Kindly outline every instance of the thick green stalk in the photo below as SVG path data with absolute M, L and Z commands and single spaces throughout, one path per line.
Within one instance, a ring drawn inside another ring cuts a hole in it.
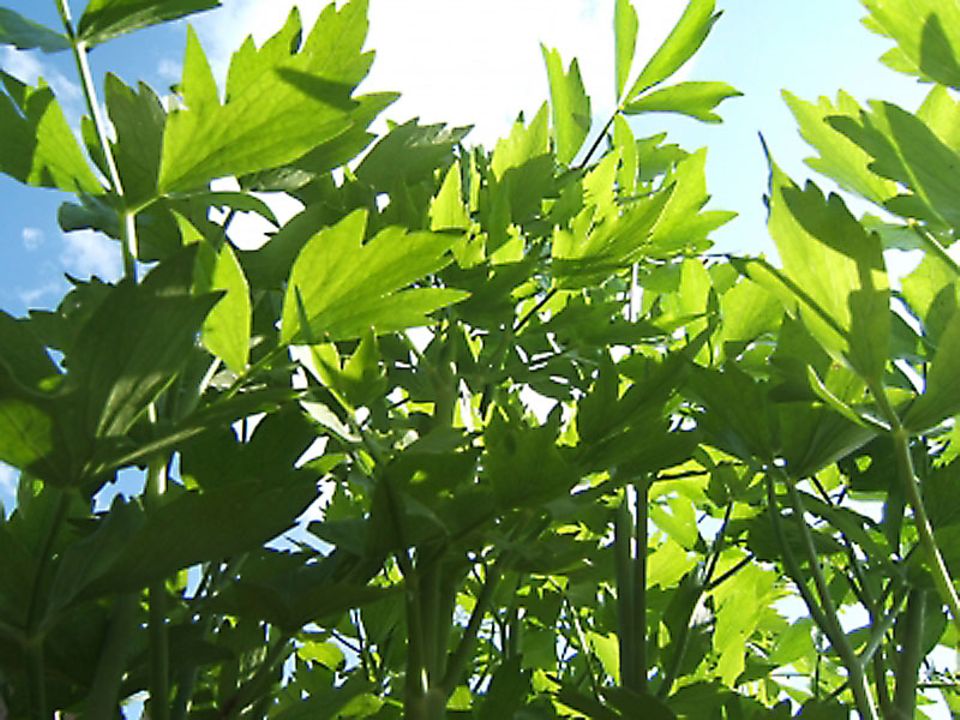
M 77 37 L 73 24 L 68 0 L 55 0 L 64 30 L 70 41 L 77 72 L 80 79 L 88 112 L 93 123 L 98 145 L 106 165 L 108 178 L 111 188 L 125 206 L 125 197 L 122 183 L 107 132 L 106 125 L 101 113 L 98 99 L 88 59 L 88 48 L 85 42 Z M 137 237 L 136 233 L 135 214 L 124 207 L 120 219 L 121 243 L 125 277 L 136 280 Z
M 882 386 L 874 382 L 870 387 L 881 412 L 890 425 L 899 476 L 908 502 L 925 556 L 936 587 L 941 598 L 948 608 L 955 627 L 960 631 L 960 600 L 934 534 L 933 528 L 926 510 L 915 471 L 909 445 L 909 432 L 902 424 L 899 417 L 889 402 Z
M 139 599 L 137 594 L 131 593 L 118 596 L 111 609 L 111 619 L 106 638 L 101 649 L 91 690 L 87 698 L 84 716 L 90 720 L 111 720 L 117 717 L 121 685 L 133 645 L 132 641 L 136 630 Z
M 636 488 L 636 514 L 634 532 L 635 546 L 633 586 L 634 618 L 633 636 L 635 685 L 632 689 L 643 693 L 647 692 L 648 659 L 647 654 L 647 628 L 646 624 L 647 610 L 647 532 L 648 518 L 649 480 L 645 477 Z
M 150 584 L 148 590 L 149 612 L 148 624 L 149 630 L 150 664 L 150 720 L 169 720 L 170 714 L 169 647 L 168 629 L 166 623 L 167 600 L 165 580 Z M 166 490 L 166 459 L 161 457 L 151 461 L 148 471 L 147 484 L 147 500 L 152 503 L 156 503 Z
M 923 630 L 925 610 L 925 590 L 914 588 L 910 593 L 905 614 L 900 621 L 904 624 L 901 628 L 902 647 L 896 671 L 896 685 L 893 703 L 893 717 L 897 720 L 911 720 L 915 717 L 918 679 L 923 656 L 922 652 Z
M 468 662 L 473 655 L 478 641 L 478 635 L 483 619 L 489 607 L 495 590 L 501 578 L 500 565 L 502 558 L 486 570 L 486 576 L 463 634 L 457 647 L 449 659 L 442 686 L 447 698 L 453 693 L 462 678 Z

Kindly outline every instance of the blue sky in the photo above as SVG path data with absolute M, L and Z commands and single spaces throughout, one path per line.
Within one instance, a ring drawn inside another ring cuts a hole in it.
M 890 44 L 861 27 L 862 6 L 853 0 L 807 0 L 803 3 L 762 0 L 718 0 L 725 13 L 693 65 L 683 71 L 689 78 L 727 81 L 745 94 L 722 105 L 723 125 L 708 125 L 666 115 L 646 116 L 634 124 L 638 135 L 666 130 L 687 149 L 709 146 L 708 174 L 714 207 L 738 211 L 741 216 L 715 236 L 724 251 L 769 252 L 762 198 L 768 173 L 757 135 L 762 131 L 778 162 L 797 179 L 812 176 L 801 161 L 809 154 L 779 93 L 783 87 L 808 100 L 844 88 L 859 99 L 884 98 L 914 109 L 924 94 L 922 86 L 883 67 L 877 60 Z M 472 140 L 489 144 L 507 129 L 518 110 L 535 111 L 548 92 L 538 43 L 558 48 L 566 61 L 578 57 L 600 126 L 613 105 L 611 0 L 371 0 L 371 47 L 379 51 L 367 89 L 400 90 L 405 95 L 386 115 L 401 121 L 417 115 L 430 122 L 477 123 Z M 56 223 L 56 208 L 67 197 L 54 191 L 26 188 L 0 175 L 0 309 L 19 316 L 30 307 L 53 307 L 67 287 L 64 273 L 83 278 L 94 274 L 114 278 L 120 269 L 118 245 L 90 233 L 62 234 Z M 99 80 L 108 69 L 131 83 L 142 78 L 162 92 L 177 79 L 185 35 L 184 22 L 124 37 L 94 50 L 90 61 Z M 293 0 L 226 0 L 224 8 L 193 19 L 215 67 L 224 68 L 232 50 L 248 32 L 262 39 L 280 24 Z M 51 56 L 0 48 L 0 68 L 30 82 L 41 73 L 56 91 L 74 124 L 84 107 L 68 53 Z M 682 10 L 684 0 L 635 0 L 641 23 L 639 61 L 649 54 Z M 54 1 L 8 0 L 4 4 L 37 21 L 58 24 Z M 309 21 L 327 0 L 303 0 L 298 3 Z M 0 466 L 0 491 L 12 481 L 12 472 Z M 74 15 L 80 16 L 82 2 L 73 0 Z

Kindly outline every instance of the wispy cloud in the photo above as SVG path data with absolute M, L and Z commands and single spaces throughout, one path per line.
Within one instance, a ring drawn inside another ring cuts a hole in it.
M 122 273 L 122 260 L 119 245 L 115 241 L 91 230 L 84 230 L 63 235 L 63 246 L 59 259 L 65 271 L 72 276 L 82 278 L 96 276 L 105 281 L 118 280 Z
M 42 230 L 34 227 L 24 227 L 21 231 L 21 238 L 25 249 L 32 252 L 38 249 L 43 243 L 45 238 Z
M 402 93 L 402 99 L 386 112 L 390 118 L 402 121 L 418 115 L 423 121 L 474 125 L 473 141 L 486 143 L 502 134 L 519 111 L 535 112 L 548 93 L 539 43 L 559 50 L 566 64 L 576 56 L 596 113 L 606 115 L 613 107 L 613 39 L 611 3 L 594 0 L 439 0 L 371 0 L 369 47 L 377 51 L 377 60 L 363 90 L 394 90 Z M 323 0 L 279 0 L 269 3 L 252 0 L 236 0 L 223 8 L 200 19 L 197 26 L 214 67 L 223 75 L 232 51 L 250 33 L 259 43 L 276 31 L 296 3 L 309 24 L 327 3 Z M 640 15 L 637 65 L 650 56 L 680 15 L 686 0 L 638 0 L 635 4 Z
M 80 110 L 83 98 L 81 87 L 78 83 L 64 75 L 57 69 L 41 61 L 40 56 L 37 51 L 21 51 L 8 46 L 2 46 L 0 50 L 0 66 L 8 73 L 29 84 L 36 85 L 39 78 L 43 78 L 53 90 L 61 104 L 69 116 Z

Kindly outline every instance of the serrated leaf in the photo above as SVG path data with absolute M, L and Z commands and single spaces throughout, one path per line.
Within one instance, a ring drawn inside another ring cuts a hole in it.
M 842 187 L 879 204 L 896 195 L 897 189 L 895 183 L 878 175 L 870 169 L 871 155 L 842 133 L 833 128 L 828 120 L 839 117 L 858 118 L 862 109 L 855 99 L 843 91 L 839 92 L 835 104 L 825 97 L 819 98 L 817 104 L 806 102 L 787 91 L 783 91 L 783 97 L 791 110 L 804 140 L 819 152 L 819 157 L 805 159 L 807 165 L 834 180 Z
M 71 48 L 67 37 L 10 9 L 0 7 L 0 45 L 10 45 L 19 50 L 39 49 L 46 53 L 53 53 Z
M 850 213 L 839 196 L 824 197 L 814 184 L 810 183 L 801 191 L 776 165 L 772 165 L 769 229 L 782 257 L 785 276 L 800 289 L 800 316 L 809 331 L 835 359 L 847 363 L 867 380 L 874 380 L 882 375 L 889 345 L 890 317 L 888 282 L 880 242 L 876 236 L 867 233 Z
M 92 435 L 102 437 L 118 436 L 127 432 L 186 363 L 197 333 L 218 296 L 191 297 L 189 291 L 192 281 L 194 253 L 188 250 L 155 268 L 139 286 L 125 280 L 112 290 L 87 322 L 67 362 L 70 368 L 69 381 L 82 389 L 83 405 L 83 428 Z
M 249 39 L 231 59 L 225 103 L 215 100 L 206 58 L 191 30 L 184 65 L 184 100 L 187 107 L 172 112 L 167 119 L 159 183 L 160 192 L 197 189 L 213 178 L 251 174 L 290 163 L 339 136 L 351 126 L 350 114 L 357 106 L 351 94 L 368 69 L 372 56 L 361 52 L 367 29 L 366 0 L 355 0 L 338 11 L 332 3 L 321 13 L 314 28 L 301 45 L 296 41 L 301 29 L 299 14 L 295 9 L 284 27 L 258 50 Z
M 547 70 L 550 91 L 553 126 L 553 135 L 556 146 L 557 161 L 568 165 L 580 149 L 590 129 L 591 121 L 590 100 L 585 91 L 577 60 L 572 61 L 567 72 L 565 71 L 559 52 L 541 45 L 542 52 Z
M 883 57 L 886 63 L 895 69 L 956 88 L 960 88 L 960 66 L 957 59 L 960 55 L 960 7 L 956 3 L 937 0 L 864 0 L 863 4 L 871 14 L 864 23 L 871 29 L 894 40 L 898 47 Z
M 115 37 L 157 24 L 171 21 L 192 14 L 219 7 L 221 4 L 219 0 L 90 0 L 78 24 L 78 35 L 88 46 L 94 46 Z
M 71 192 L 83 192 L 93 195 L 102 194 L 102 188 L 86 161 L 59 104 L 50 88 L 40 82 L 39 87 L 31 87 L 0 70 L 0 77 L 8 93 L 0 93 L 0 134 L 3 138 L 0 148 L 0 170 L 21 182 L 30 185 L 62 189 Z
M 622 96 L 631 70 L 635 52 L 638 27 L 638 20 L 636 11 L 633 6 L 631 0 L 616 0 L 614 12 L 615 70 L 615 77 L 616 97 L 618 101 Z
M 389 332 L 427 323 L 427 314 L 466 297 L 462 291 L 442 288 L 404 288 L 428 274 L 438 271 L 451 261 L 447 253 L 456 237 L 426 232 L 411 233 L 400 227 L 388 227 L 364 244 L 368 212 L 358 209 L 335 225 L 320 232 L 308 241 L 293 264 L 283 305 L 281 336 L 283 342 L 312 342 L 358 338 L 373 327 L 379 332 Z
M 137 206 L 156 195 L 158 177 L 166 116 L 160 99 L 149 86 L 141 82 L 137 91 L 127 86 L 116 76 L 110 73 L 105 80 L 105 96 L 108 113 L 117 135 L 113 150 L 127 205 Z
M 680 83 L 644 95 L 624 106 L 623 112 L 628 115 L 655 112 L 666 112 L 682 114 L 707 122 L 715 123 L 723 121 L 713 110 L 725 99 L 742 96 L 738 90 L 723 82 L 691 82 Z
M 688 61 L 704 42 L 713 25 L 719 17 L 719 13 L 715 14 L 715 0 L 690 0 L 683 14 L 667 38 L 650 59 L 627 95 L 626 102 L 632 102 L 643 92 L 673 75 L 678 70 Z

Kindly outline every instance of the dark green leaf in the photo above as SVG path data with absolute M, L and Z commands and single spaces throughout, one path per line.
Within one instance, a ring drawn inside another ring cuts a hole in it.
M 78 24 L 79 38 L 91 46 L 96 45 L 117 36 L 157 24 L 171 21 L 195 13 L 219 7 L 221 3 L 217 0 L 90 0 Z
M 0 8 L 0 45 L 11 45 L 19 50 L 28 50 L 36 48 L 48 53 L 58 52 L 70 48 L 70 42 L 67 37 L 27 18 L 8 8 Z

